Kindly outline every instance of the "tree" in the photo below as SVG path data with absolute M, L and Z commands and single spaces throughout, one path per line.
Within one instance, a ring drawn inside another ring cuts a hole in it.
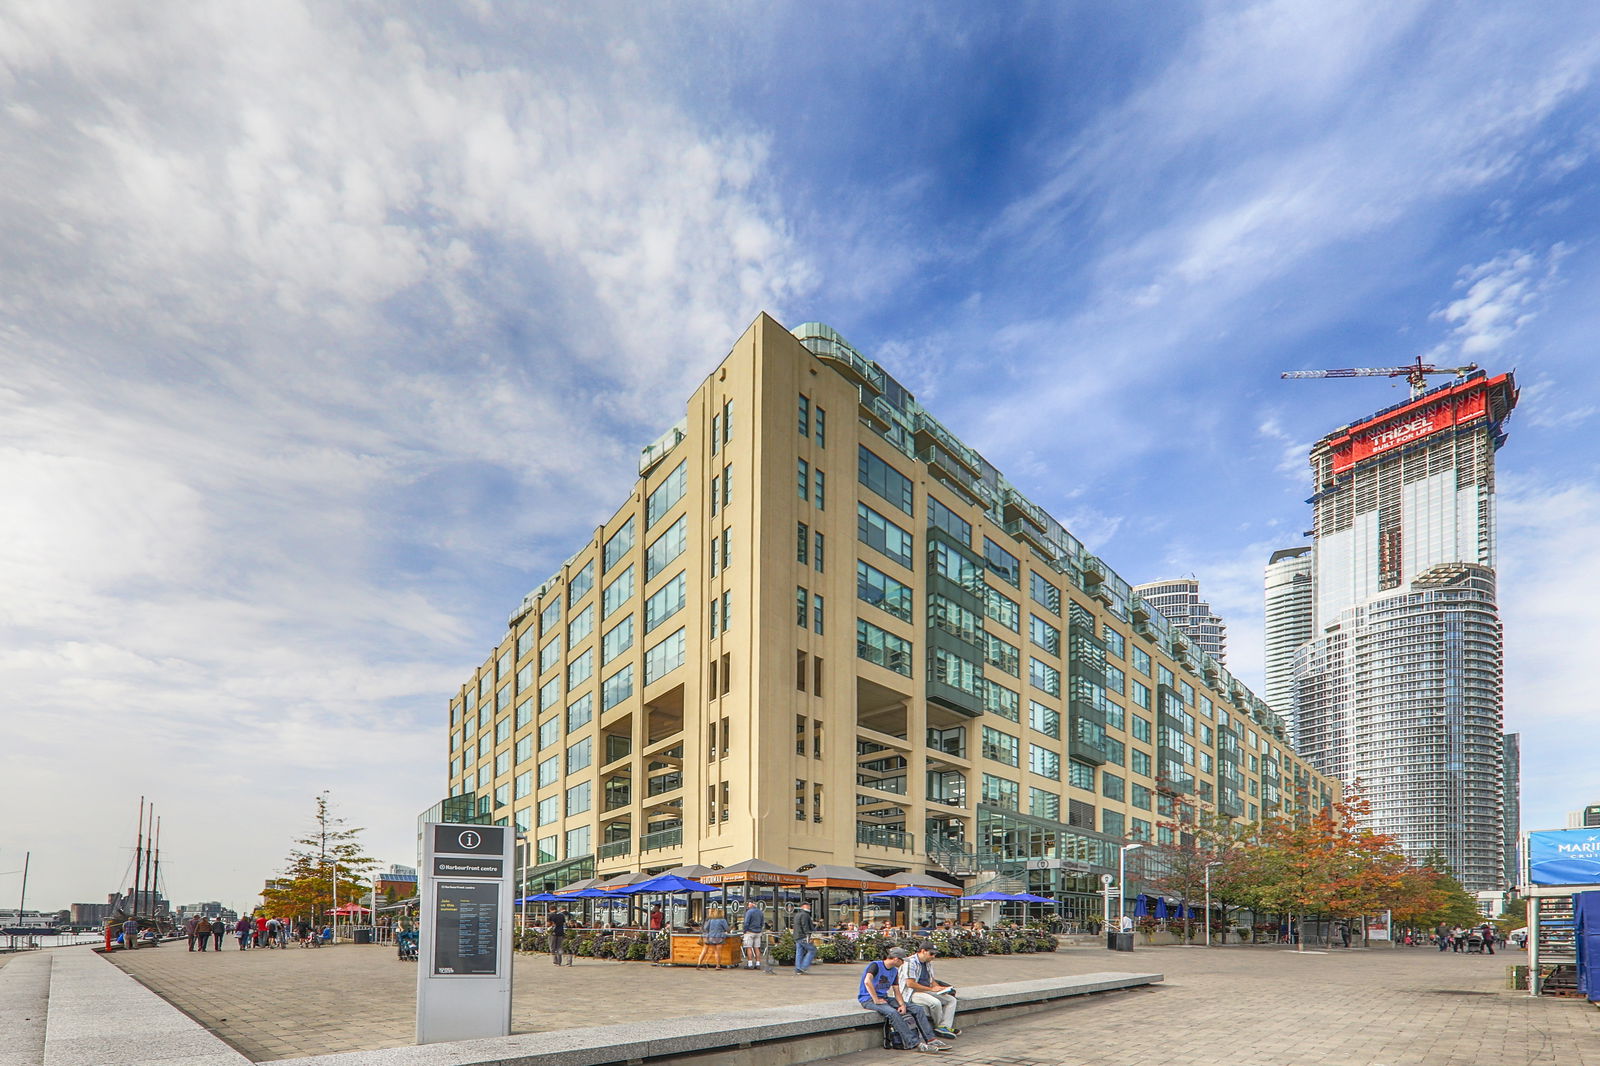
M 319 794 L 316 798 L 313 830 L 306 836 L 295 840 L 284 871 L 262 892 L 263 908 L 280 918 L 317 924 L 336 906 L 335 899 L 350 904 L 369 886 L 362 876 L 377 865 L 377 860 L 364 854 L 358 839 L 362 828 L 345 828 L 344 820 L 333 815 L 325 795 Z
M 1175 896 L 1191 905 L 1206 899 L 1207 868 L 1214 869 L 1210 879 L 1212 902 L 1221 905 L 1225 916 L 1230 905 L 1236 903 L 1239 895 L 1239 874 L 1244 855 L 1255 833 L 1255 827 L 1234 820 L 1182 797 L 1170 800 L 1172 820 L 1160 822 L 1160 827 L 1169 831 L 1174 843 L 1160 846 L 1160 863 L 1165 872 L 1148 883 L 1164 896 Z M 1183 939 L 1189 938 L 1186 918 Z

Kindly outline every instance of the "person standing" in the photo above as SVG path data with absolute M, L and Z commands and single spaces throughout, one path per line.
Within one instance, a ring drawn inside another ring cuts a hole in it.
M 1485 922 L 1481 929 L 1482 938 L 1485 951 L 1490 955 L 1495 955 L 1494 947 L 1496 939 L 1496 930 L 1492 924 Z
M 660 904 L 653 905 L 648 918 L 648 927 L 653 932 L 658 932 L 662 930 L 664 926 L 664 914 Z
M 548 915 L 548 919 L 550 931 L 550 949 L 554 965 L 561 965 L 568 915 L 564 909 L 558 909 Z
M 1450 932 L 1449 928 L 1442 920 L 1437 926 L 1435 932 L 1435 938 L 1438 945 L 1438 950 L 1442 953 L 1448 949 L 1450 936 Z
M 226 924 L 220 915 L 211 923 L 211 931 L 214 942 L 214 949 L 217 953 L 222 951 L 224 941 L 226 933 Z
M 815 928 L 809 902 L 803 902 L 793 916 L 793 932 L 796 950 L 794 971 L 797 976 L 806 974 L 816 958 L 817 949 L 813 939 Z
M 139 928 L 137 918 L 130 917 L 122 925 L 123 948 L 134 951 L 137 947 Z
M 253 924 L 250 916 L 246 915 L 240 917 L 233 928 L 239 943 L 239 950 L 245 950 L 249 948 L 253 932 Z
M 206 916 L 202 915 L 195 919 L 193 937 L 198 940 L 199 951 L 205 952 L 212 935 L 212 924 Z
M 196 950 L 195 945 L 197 933 L 197 929 L 198 917 L 190 917 L 185 922 L 185 928 L 188 944 L 188 951 L 192 952 Z
M 697 969 L 705 966 L 708 956 L 715 961 L 714 968 L 719 970 L 724 968 L 720 961 L 722 954 L 722 946 L 730 929 L 722 909 L 713 908 L 705 924 L 702 939 L 702 949 L 697 964 Z
M 765 929 L 765 917 L 756 901 L 751 900 L 743 917 L 741 929 L 743 954 L 745 969 L 760 969 L 760 951 L 761 939 Z

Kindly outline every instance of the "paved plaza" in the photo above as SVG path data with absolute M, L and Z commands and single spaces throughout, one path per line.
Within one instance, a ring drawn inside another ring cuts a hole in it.
M 944 1060 L 974 1066 L 1137 1066 L 1405 1066 L 1600 1065 L 1600 1011 L 1573 1000 L 1535 1000 L 1505 989 L 1505 966 L 1526 957 L 1513 951 L 1489 958 L 1414 949 L 1299 954 L 1272 948 L 1142 948 L 1130 957 L 1083 945 L 1051 954 L 939 960 L 939 974 L 955 984 L 975 985 L 1117 969 L 1162 971 L 1167 981 L 1151 989 L 1104 995 L 1022 1019 L 970 1028 Z M 255 1061 L 408 1045 L 412 1038 L 416 969 L 387 948 L 363 946 L 191 954 L 180 944 L 111 958 L 129 972 Z M 853 997 L 859 966 L 818 965 L 810 975 L 717 972 L 582 959 L 557 970 L 544 955 L 517 958 L 513 1030 L 532 1032 Z M 894 1060 L 895 1052 L 868 1052 L 831 1060 L 844 1066 Z

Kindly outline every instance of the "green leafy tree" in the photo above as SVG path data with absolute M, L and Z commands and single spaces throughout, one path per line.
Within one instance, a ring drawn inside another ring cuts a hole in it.
M 292 921 L 304 920 L 315 925 L 325 920 L 328 913 L 337 906 L 354 902 L 371 887 L 365 876 L 379 862 L 365 853 L 359 839 L 362 829 L 346 826 L 344 820 L 334 815 L 325 796 L 319 794 L 316 798 L 313 828 L 309 834 L 295 840 L 284 869 L 262 893 L 263 907 L 268 914 Z

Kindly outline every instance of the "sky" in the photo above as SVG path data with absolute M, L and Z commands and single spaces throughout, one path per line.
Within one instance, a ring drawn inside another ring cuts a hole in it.
M 1281 370 L 1429 362 L 1515 371 L 1523 392 L 1499 458 L 1501 607 L 1506 630 L 1507 728 L 1522 733 L 1524 827 L 1553 827 L 1600 794 L 1600 773 L 1577 737 L 1599 726 L 1587 654 L 1600 643 L 1600 487 L 1591 440 L 1600 422 L 1593 339 L 1600 331 L 1600 9 L 1589 3 L 1024 3 L 382 4 L 12 0 L 0 14 L 0 825 L 0 905 L 15 906 L 24 852 L 31 852 L 28 907 L 103 900 L 129 869 L 141 795 L 162 814 L 163 885 L 174 900 L 248 906 L 310 824 L 320 791 L 383 863 L 414 861 L 416 814 L 446 793 L 445 699 L 503 635 L 506 617 L 630 492 L 637 450 L 681 417 L 687 396 L 756 315 L 830 323 L 1132 582 L 1193 573 L 1229 626 L 1229 666 L 1260 690 L 1262 569 L 1271 550 L 1305 542 L 1310 442 L 1406 395 L 1389 380 L 1281 381 Z

